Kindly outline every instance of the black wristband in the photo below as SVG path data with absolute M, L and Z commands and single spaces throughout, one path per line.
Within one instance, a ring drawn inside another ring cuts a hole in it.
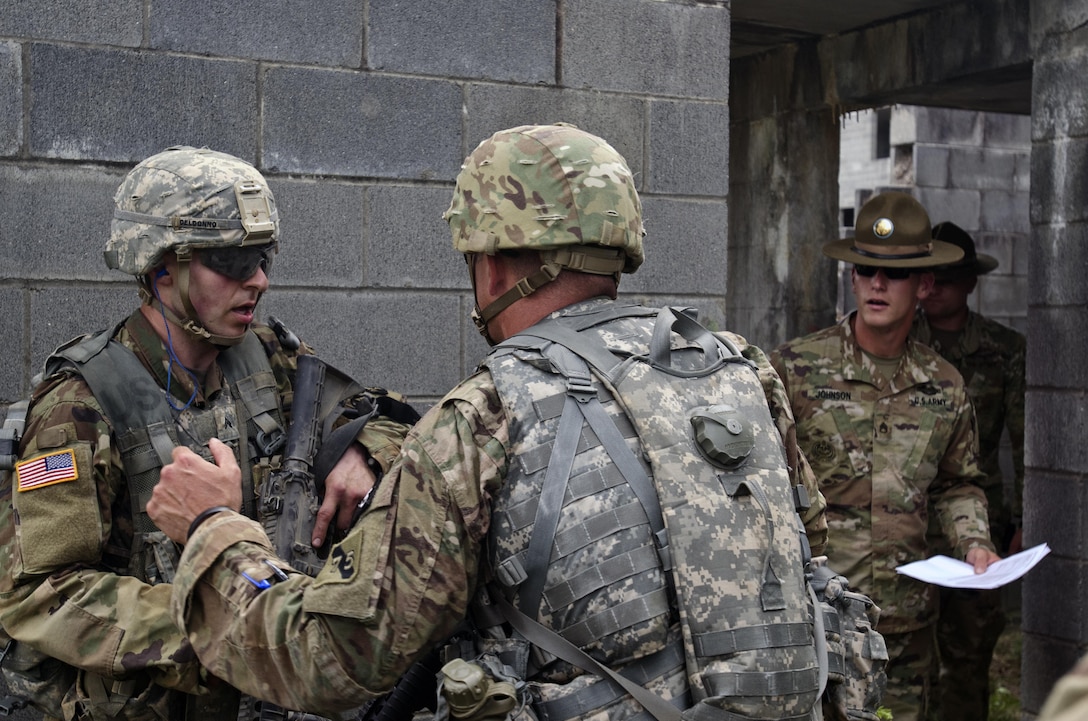
M 234 510 L 225 506 L 214 506 L 203 511 L 196 516 L 189 527 L 187 536 L 187 540 L 191 538 L 200 525 L 213 515 L 222 512 L 230 512 Z

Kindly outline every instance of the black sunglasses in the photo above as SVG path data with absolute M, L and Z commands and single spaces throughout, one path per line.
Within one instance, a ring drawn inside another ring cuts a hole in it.
M 909 268 L 887 267 L 881 267 L 865 265 L 855 265 L 854 268 L 858 275 L 867 278 L 875 276 L 878 271 L 882 271 L 887 279 L 892 280 L 906 280 L 916 270 Z
M 263 269 L 266 275 L 270 273 L 275 249 L 274 243 L 253 246 L 206 248 L 199 249 L 199 259 L 203 265 L 213 271 L 235 280 L 247 280 L 255 274 L 258 268 Z

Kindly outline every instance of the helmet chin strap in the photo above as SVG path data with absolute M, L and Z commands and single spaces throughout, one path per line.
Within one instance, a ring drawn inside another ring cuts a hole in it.
M 473 310 L 472 319 L 477 329 L 491 345 L 495 345 L 487 330 L 487 324 L 501 312 L 517 301 L 528 296 L 545 285 L 555 280 L 563 269 L 598 275 L 610 275 L 618 281 L 626 259 L 621 249 L 586 246 L 578 246 L 539 251 L 543 264 L 539 270 L 531 275 L 523 278 L 485 308 L 481 309 L 478 302 Z M 470 269 L 470 278 L 475 295 L 475 275 Z
M 477 329 L 484 337 L 490 345 L 495 345 L 488 332 L 487 324 L 500 313 L 518 300 L 528 296 L 557 277 L 563 268 L 555 263 L 547 262 L 536 273 L 521 279 L 512 287 L 485 308 L 481 309 L 478 301 L 472 313 L 472 319 Z M 475 277 L 472 273 L 472 282 L 475 296 Z
M 177 278 L 179 294 L 183 303 L 187 317 L 181 317 L 156 298 L 149 293 L 141 285 L 141 294 L 144 298 L 145 302 L 158 308 L 168 320 L 182 329 L 186 334 L 195 339 L 222 348 L 232 347 L 242 342 L 245 337 L 245 333 L 232 337 L 213 334 L 200 323 L 198 314 L 192 304 L 189 294 L 189 282 L 190 278 L 189 265 L 192 254 L 177 252 L 178 266 Z

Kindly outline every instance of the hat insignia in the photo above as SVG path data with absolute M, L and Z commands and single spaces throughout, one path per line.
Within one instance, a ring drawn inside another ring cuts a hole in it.
M 895 228 L 894 223 L 888 217 L 882 217 L 873 223 L 873 231 L 876 236 L 883 239 L 890 237 L 894 232 Z

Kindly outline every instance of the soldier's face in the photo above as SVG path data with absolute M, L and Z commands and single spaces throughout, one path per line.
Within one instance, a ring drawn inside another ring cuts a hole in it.
M 977 279 L 973 276 L 942 280 L 937 280 L 928 296 L 921 301 L 921 306 L 928 317 L 932 319 L 951 318 L 962 314 L 968 309 L 968 297 L 975 288 Z
M 189 265 L 189 298 L 201 324 L 211 333 L 228 337 L 236 337 L 244 334 L 254 320 L 257 303 L 269 284 L 264 268 L 260 265 L 247 279 L 237 280 L 210 269 L 200 261 L 200 252 L 196 251 Z M 172 282 L 165 300 L 174 312 L 184 317 L 185 313 L 177 282 Z M 168 258 L 167 266 L 171 278 L 176 278 L 178 271 L 176 258 Z
M 910 325 L 918 302 L 927 296 L 932 288 L 933 282 L 933 273 L 913 273 L 904 279 L 893 280 L 888 278 L 883 270 L 878 270 L 872 277 L 862 277 L 855 269 L 852 273 L 853 288 L 858 311 L 857 320 L 874 330 L 894 330 Z

